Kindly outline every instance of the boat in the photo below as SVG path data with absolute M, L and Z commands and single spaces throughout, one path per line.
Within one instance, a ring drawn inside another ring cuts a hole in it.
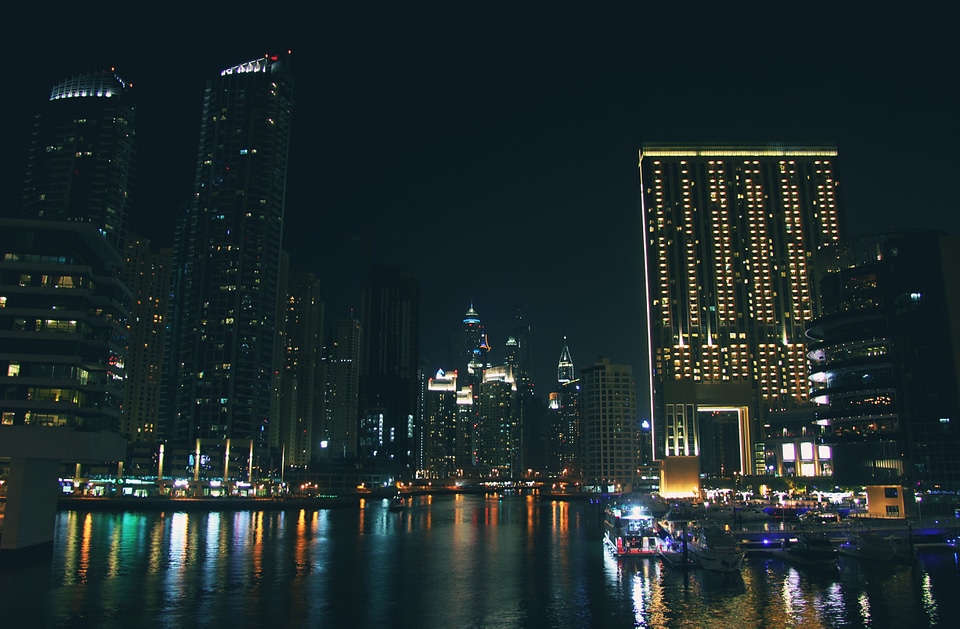
M 610 505 L 605 509 L 604 520 L 604 543 L 617 557 L 640 556 L 655 556 L 658 552 L 658 537 L 654 530 L 654 516 L 647 510 L 639 506 L 623 505 Z
M 390 500 L 388 508 L 391 511 L 401 511 L 405 509 L 407 505 L 404 499 L 400 495 L 396 495 Z
M 740 570 L 745 556 L 745 551 L 729 531 L 717 526 L 706 526 L 694 530 L 690 546 L 690 552 L 703 569 L 721 572 L 736 572 Z
M 916 556 L 912 547 L 902 538 L 895 536 L 884 537 L 877 533 L 868 531 L 861 531 L 852 534 L 849 539 L 840 545 L 838 549 L 839 554 L 845 556 L 863 560 L 881 562 L 908 562 L 914 560 Z
M 840 555 L 865 560 L 887 562 L 892 561 L 897 554 L 897 550 L 892 541 L 876 533 L 864 531 L 855 533 L 845 542 L 839 546 L 838 551 Z
M 830 540 L 826 533 L 806 532 L 797 533 L 795 538 L 784 540 L 780 549 L 771 551 L 774 556 L 786 561 L 799 565 L 808 567 L 819 566 L 835 566 L 838 553 L 838 548 Z
M 773 517 L 761 507 L 753 506 L 740 508 L 735 518 L 742 522 L 760 522 L 773 520 Z

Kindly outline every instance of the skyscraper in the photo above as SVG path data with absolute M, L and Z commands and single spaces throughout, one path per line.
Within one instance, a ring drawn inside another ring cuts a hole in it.
M 563 385 L 575 379 L 575 370 L 571 355 L 564 336 L 564 342 L 558 362 L 557 373 L 557 380 L 559 385 Z
M 332 338 L 325 360 L 325 391 L 324 422 L 319 435 L 320 439 L 326 442 L 326 452 L 321 455 L 329 459 L 344 459 L 356 457 L 358 445 L 359 405 L 359 382 L 361 366 L 361 343 L 362 333 L 359 321 L 351 317 L 338 319 L 333 325 Z
M 843 484 L 901 484 L 917 489 L 960 490 L 960 297 L 955 290 L 960 274 L 960 240 L 931 231 L 911 230 L 859 237 L 822 250 L 814 258 L 820 305 L 818 317 L 809 323 L 812 398 L 818 405 L 816 420 L 822 431 L 817 442 L 809 438 L 784 439 L 775 464 L 799 475 L 810 476 L 817 466 L 831 465 L 836 482 Z
M 478 427 L 476 448 L 478 463 L 482 474 L 502 478 L 520 477 L 522 462 L 522 421 L 514 368 L 510 364 L 487 368 L 483 372 L 479 398 L 480 414 Z
M 433 377 L 428 379 L 425 397 L 424 424 L 424 454 L 421 474 L 428 478 L 447 478 L 455 475 L 457 468 L 458 405 L 457 400 L 457 372 L 447 373 L 440 369 Z
M 629 492 L 637 476 L 639 436 L 635 383 L 631 366 L 612 364 L 608 358 L 602 356 L 592 365 L 581 369 L 579 406 L 583 457 L 583 477 L 586 485 L 604 488 L 613 486 Z
M 167 249 L 158 252 L 151 249 L 150 240 L 135 236 L 132 232 L 127 235 L 123 252 L 125 259 L 120 278 L 131 292 L 126 358 L 126 397 L 119 431 L 132 441 L 154 444 L 161 404 L 162 372 L 166 334 L 166 314 L 168 305 L 171 250 Z
M 736 427 L 737 452 L 708 457 L 715 469 L 700 469 L 704 473 L 764 473 L 763 427 L 769 415 L 808 403 L 806 348 L 803 326 L 815 313 L 809 260 L 814 251 L 841 238 L 841 217 L 836 165 L 837 150 L 833 146 L 644 144 L 640 152 L 640 175 L 648 313 L 649 383 L 655 457 L 700 455 L 707 434 L 714 434 L 711 449 L 727 449 L 730 424 Z
M 320 283 L 312 273 L 301 271 L 291 271 L 287 282 L 283 324 L 282 368 L 280 372 L 279 421 L 279 442 L 283 450 L 286 464 L 304 467 L 320 454 L 320 438 L 317 432 L 322 424 L 323 402 L 323 387 L 321 360 L 324 307 L 320 297 Z
M 292 109 L 292 84 L 289 55 L 262 57 L 225 69 L 205 84 L 194 192 L 176 236 L 173 283 L 176 299 L 170 320 L 172 324 L 165 434 L 176 445 L 192 447 L 195 440 L 252 439 L 260 455 L 268 443 L 277 337 L 279 282 L 287 165 Z
M 21 213 L 22 218 L 92 223 L 118 251 L 122 246 L 127 224 L 135 153 L 135 106 L 131 86 L 111 70 L 72 77 L 53 86 L 48 100 L 36 118 L 28 158 Z
M 414 422 L 418 412 L 419 352 L 419 284 L 412 270 L 406 267 L 385 265 L 370 265 L 367 270 L 362 295 L 362 367 L 360 381 L 360 396 L 363 416 L 360 443 L 363 455 L 374 459 L 398 477 L 408 477 L 413 471 Z

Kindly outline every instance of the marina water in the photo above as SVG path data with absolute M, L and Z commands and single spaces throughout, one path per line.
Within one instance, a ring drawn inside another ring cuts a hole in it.
M 906 565 L 871 564 L 842 556 L 834 570 L 803 571 L 763 554 L 749 554 L 740 573 L 728 574 L 672 569 L 656 557 L 616 560 L 602 544 L 602 512 L 596 503 L 491 495 L 415 496 L 402 511 L 390 510 L 385 500 L 363 500 L 360 506 L 279 511 L 143 512 L 116 513 L 63 511 L 57 514 L 54 551 L 50 561 L 0 571 L 0 626 L 5 627 L 572 627 L 903 627 L 956 626 L 960 611 L 960 571 L 953 551 L 925 552 Z

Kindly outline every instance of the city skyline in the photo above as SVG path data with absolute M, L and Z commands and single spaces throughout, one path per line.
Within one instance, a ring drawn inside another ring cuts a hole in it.
M 139 152 L 130 225 L 165 245 L 191 186 L 203 81 L 214 72 L 271 50 L 292 48 L 298 105 L 294 112 L 284 240 L 295 267 L 317 273 L 330 322 L 360 305 L 360 268 L 369 250 L 380 260 L 413 265 L 422 284 L 421 331 L 425 372 L 444 367 L 447 337 L 472 302 L 487 328 L 494 351 L 502 351 L 518 307 L 532 327 L 535 383 L 541 396 L 552 390 L 564 336 L 577 366 L 591 364 L 600 353 L 642 369 L 642 297 L 629 290 L 642 275 L 637 150 L 644 141 L 828 141 L 838 146 L 838 177 L 851 235 L 914 225 L 958 232 L 946 195 L 947 155 L 957 133 L 955 87 L 938 79 L 947 51 L 935 34 L 900 23 L 896 48 L 885 36 L 889 18 L 840 15 L 823 24 L 814 16 L 760 22 L 758 18 L 709 16 L 685 24 L 668 12 L 628 11 L 580 16 L 516 12 L 508 19 L 450 14 L 357 16 L 346 9 L 322 16 L 315 30 L 292 23 L 218 23 L 224 35 L 208 33 L 201 10 L 192 24 L 170 23 L 168 31 L 191 43 L 181 47 L 136 31 L 90 41 L 51 40 L 27 60 L 23 83 L 7 120 L 13 129 L 3 177 L 5 203 L 16 203 L 22 189 L 26 145 L 34 113 L 54 83 L 76 74 L 114 68 L 136 91 Z M 891 178 L 885 165 L 902 161 L 904 175 Z M 777 42 L 762 33 L 776 26 Z

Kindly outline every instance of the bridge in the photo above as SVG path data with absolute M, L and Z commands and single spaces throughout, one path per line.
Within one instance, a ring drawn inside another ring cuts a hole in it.
M 115 433 L 74 431 L 67 429 L 25 425 L 1 425 L 0 430 L 0 459 L 10 460 L 10 469 L 6 484 L 6 501 L 0 524 L 0 562 L 44 554 L 52 550 L 57 504 L 60 493 L 59 477 L 62 461 L 85 462 L 123 461 L 126 457 L 127 439 Z

